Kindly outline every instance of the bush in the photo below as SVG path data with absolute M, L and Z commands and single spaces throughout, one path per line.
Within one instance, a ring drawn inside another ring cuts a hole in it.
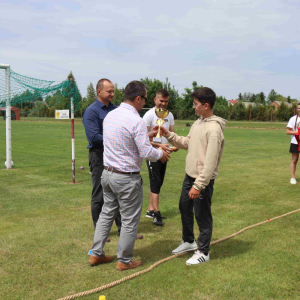
M 49 117 L 53 117 L 54 119 L 55 115 L 55 106 L 51 107 L 50 110 Z
M 269 107 L 267 110 L 266 121 L 271 121 L 271 114 L 272 116 L 272 121 L 275 121 L 276 119 L 274 115 L 275 110 L 274 109 L 273 107 Z
M 297 114 L 297 104 L 295 103 L 293 103 L 292 107 L 289 107 L 288 110 L 288 117 L 290 118 L 295 115 Z
M 250 114 L 250 109 L 251 111 L 251 120 L 255 120 L 255 119 L 257 115 L 258 109 L 256 105 L 253 105 L 251 104 L 247 107 L 246 112 L 245 119 L 248 120 L 249 120 Z
M 246 110 L 245 105 L 241 102 L 237 102 L 232 108 L 231 115 L 231 119 L 236 120 L 245 120 L 246 116 Z
M 180 110 L 176 109 L 173 109 L 169 111 L 173 114 L 175 120 L 178 119 L 178 111 Z
M 289 111 L 287 106 L 284 101 L 282 101 L 278 108 L 277 113 L 277 119 L 280 121 L 288 121 L 290 117 L 289 116 Z
M 195 118 L 195 113 L 194 109 L 187 109 L 183 110 L 180 110 L 179 115 L 180 116 L 178 116 L 180 120 L 194 120 Z
M 75 118 L 81 118 L 83 114 L 82 109 L 81 108 L 77 108 L 79 109 L 75 110 L 74 115 Z
M 228 120 L 229 116 L 229 110 L 228 106 L 218 105 L 213 107 L 214 115 L 215 115 Z
M 259 108 L 258 109 L 255 120 L 260 121 L 266 121 L 267 117 L 267 110 L 266 106 L 262 105 L 261 105 L 257 107 Z

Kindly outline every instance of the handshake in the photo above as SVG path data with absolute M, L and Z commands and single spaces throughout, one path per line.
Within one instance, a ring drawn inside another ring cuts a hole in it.
M 178 150 L 179 149 L 175 147 L 168 144 L 158 144 L 153 142 L 153 137 L 155 137 L 157 135 L 158 131 L 158 126 L 153 127 L 153 129 L 154 130 L 148 133 L 150 141 L 153 147 L 154 146 L 163 151 L 163 155 L 160 160 L 164 163 L 168 161 L 169 161 L 171 151 L 172 152 L 177 152 Z M 160 134 L 161 136 L 165 136 L 167 135 L 169 131 L 165 128 L 164 127 L 160 127 Z

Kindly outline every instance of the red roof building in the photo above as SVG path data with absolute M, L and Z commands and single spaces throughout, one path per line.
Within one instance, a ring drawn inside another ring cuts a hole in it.
M 231 105 L 229 104 L 234 105 L 239 101 L 237 100 L 228 100 L 228 105 Z

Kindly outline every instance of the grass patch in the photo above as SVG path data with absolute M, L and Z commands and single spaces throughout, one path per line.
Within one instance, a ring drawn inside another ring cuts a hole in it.
M 12 123 L 12 151 L 14 167 L 11 171 L 4 168 L 5 154 L 5 122 L 0 122 L 0 271 L 0 299 L 55 299 L 95 288 L 119 279 L 150 266 L 157 261 L 169 256 L 181 239 L 181 223 L 178 205 L 184 174 L 186 151 L 182 150 L 172 154 L 161 193 L 160 209 L 167 218 L 164 228 L 157 227 L 145 216 L 149 197 L 149 184 L 147 168 L 144 161 L 142 171 L 144 182 L 144 200 L 143 211 L 138 232 L 144 235 L 144 239 L 135 241 L 135 259 L 143 259 L 144 265 L 135 271 L 116 272 L 117 229 L 114 224 L 111 233 L 111 243 L 106 243 L 105 252 L 115 257 L 113 263 L 93 268 L 89 267 L 87 253 L 93 242 L 93 228 L 90 212 L 91 179 L 89 173 L 87 143 L 83 127 L 80 122 L 75 123 L 76 162 L 76 185 L 70 184 L 72 179 L 71 164 L 71 131 L 70 122 L 55 122 L 21 121 Z M 109 299 L 256 299 L 300 299 L 300 275 L 298 264 L 300 258 L 299 241 L 300 217 L 296 214 L 257 227 L 222 243 L 212 246 L 210 262 L 199 266 L 186 266 L 185 262 L 191 255 L 180 257 L 157 267 L 151 272 L 95 295 L 80 298 L 94 300 L 102 293 Z M 212 208 L 214 220 L 213 241 L 229 235 L 245 227 L 299 208 L 299 187 L 290 185 L 289 169 L 291 158 L 288 152 L 290 139 L 283 130 L 254 130 L 246 128 L 249 124 L 241 121 L 237 127 L 232 123 L 225 130 L 225 149 L 220 168 L 220 174 L 215 183 Z M 175 130 L 181 135 L 186 135 L 189 129 L 184 126 L 187 121 L 181 121 Z M 279 128 L 284 129 L 286 124 L 278 124 Z M 198 235 L 197 227 L 194 234 Z

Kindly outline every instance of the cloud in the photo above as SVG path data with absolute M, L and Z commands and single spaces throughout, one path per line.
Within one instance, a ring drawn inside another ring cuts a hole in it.
M 60 61 L 62 58 L 59 56 L 42 54 L 37 52 L 31 52 L 15 50 L 11 50 L 9 51 L 5 50 L 1 51 L 0 49 L 0 53 L 2 57 L 5 57 L 9 59 L 15 59 L 16 57 L 21 60 L 32 60 L 34 61 L 39 60 L 43 62 L 44 61 Z
M 300 43 L 299 36 L 299 2 L 291 0 L 189 0 L 178 6 L 172 1 L 156 1 L 113 0 L 106 4 L 88 0 L 40 2 L 36 0 L 0 2 L 1 15 L 0 26 L 1 62 L 11 64 L 13 71 L 35 78 L 63 81 L 71 69 L 84 96 L 89 82 L 95 83 L 102 77 L 109 77 L 120 86 L 125 86 L 130 80 L 148 77 L 164 81 L 166 77 L 181 92 L 195 80 L 202 84 L 213 87 L 219 93 L 231 99 L 237 97 L 239 92 L 258 92 L 262 89 L 268 91 L 275 87 L 276 92 L 293 97 L 299 96 L 298 83 Z

